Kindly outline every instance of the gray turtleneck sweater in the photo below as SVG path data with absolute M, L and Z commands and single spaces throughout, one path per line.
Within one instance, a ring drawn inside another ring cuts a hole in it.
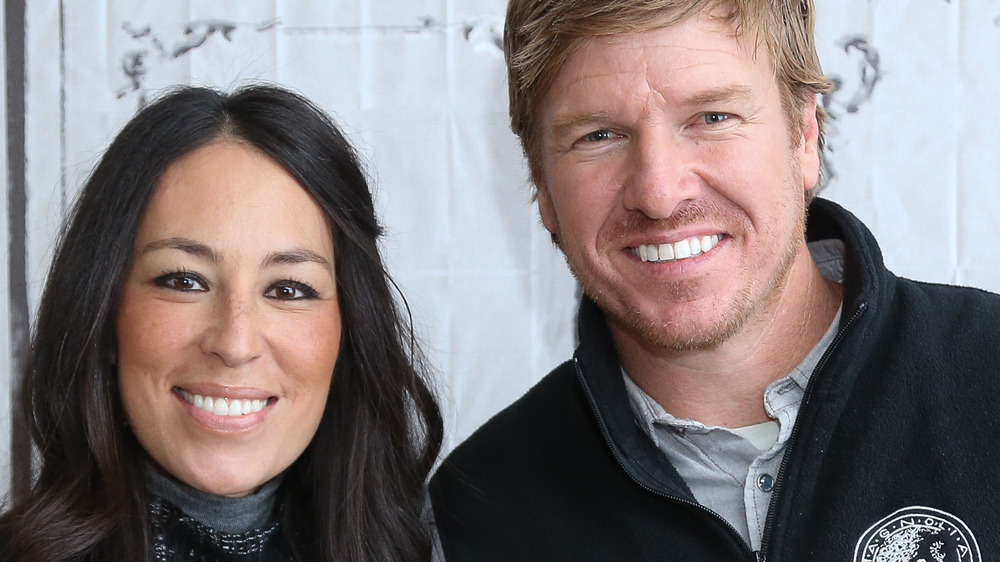
M 246 562 L 291 560 L 280 531 L 280 519 L 276 503 L 280 477 L 268 482 L 257 493 L 239 498 L 231 498 L 204 493 L 152 470 L 148 470 L 146 478 L 147 488 L 151 495 L 149 506 L 153 535 L 152 553 L 154 560 L 166 562 L 201 562 L 216 561 Z

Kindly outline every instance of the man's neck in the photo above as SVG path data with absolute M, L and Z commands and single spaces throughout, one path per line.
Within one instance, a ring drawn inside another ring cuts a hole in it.
M 824 278 L 806 250 L 801 254 L 769 304 L 754 314 L 736 334 L 718 346 L 707 350 L 676 351 L 650 348 L 612 327 L 612 332 L 625 370 L 640 388 L 676 417 L 695 420 L 713 426 L 740 427 L 761 423 L 769 419 L 764 409 L 763 394 L 769 384 L 788 375 L 808 354 L 827 331 L 841 305 L 842 295 L 841 285 Z

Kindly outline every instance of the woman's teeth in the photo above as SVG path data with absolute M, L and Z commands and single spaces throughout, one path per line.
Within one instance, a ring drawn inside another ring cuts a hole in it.
M 716 234 L 690 238 L 673 243 L 657 244 L 644 244 L 632 249 L 633 254 L 637 256 L 644 262 L 662 262 L 682 260 L 700 255 L 712 249 L 721 239 L 721 235 Z
M 262 400 L 249 400 L 231 399 L 219 397 L 205 396 L 194 394 L 181 390 L 180 393 L 185 400 L 197 408 L 201 409 L 219 416 L 229 416 L 233 417 L 240 416 L 261 411 L 268 403 L 268 399 Z

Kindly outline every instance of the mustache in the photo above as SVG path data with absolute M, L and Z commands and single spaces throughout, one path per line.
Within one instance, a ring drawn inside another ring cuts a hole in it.
M 642 235 L 651 235 L 667 231 L 676 230 L 690 225 L 710 223 L 729 231 L 737 229 L 746 228 L 747 218 L 733 209 L 708 201 L 692 201 L 676 209 L 669 217 L 657 219 L 652 218 L 639 211 L 629 211 L 627 215 L 608 230 L 608 238 L 615 240 Z

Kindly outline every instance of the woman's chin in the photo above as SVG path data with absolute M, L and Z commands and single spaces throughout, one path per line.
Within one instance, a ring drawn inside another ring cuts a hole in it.
M 182 474 L 173 474 L 167 471 L 170 476 L 188 486 L 201 492 L 218 496 L 231 497 L 244 497 L 256 493 L 268 481 L 275 476 L 262 473 L 252 473 L 233 471 L 209 470 L 211 471 L 193 471 Z
M 240 484 L 230 481 L 226 482 L 194 483 L 184 482 L 188 485 L 202 492 L 218 496 L 231 497 L 235 498 L 248 496 L 257 492 L 262 486 L 264 482 L 257 482 Z

